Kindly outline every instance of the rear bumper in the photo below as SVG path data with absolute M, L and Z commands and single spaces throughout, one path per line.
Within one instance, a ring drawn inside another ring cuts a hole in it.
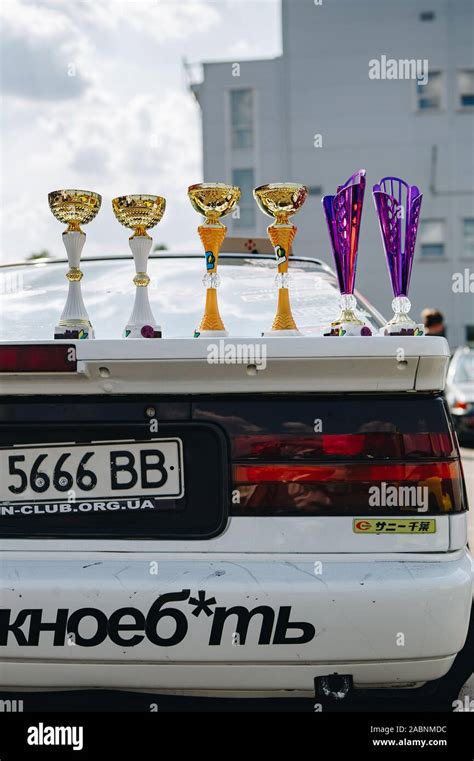
M 383 687 L 412 688 L 444 676 L 450 669 L 455 659 L 454 655 L 443 658 L 403 661 L 334 662 L 294 664 L 264 664 L 260 662 L 248 663 L 191 664 L 89 663 L 63 663 L 6 661 L 0 665 L 2 685 L 0 690 L 16 690 L 39 688 L 49 690 L 99 688 L 177 693 L 207 696 L 271 695 L 276 693 L 292 691 L 296 696 L 308 697 L 314 695 L 314 678 L 334 673 L 352 675 L 355 687 L 359 689 Z
M 0 630 L 0 689 L 108 688 L 115 689 L 200 691 L 206 694 L 294 690 L 304 694 L 312 694 L 314 678 L 336 672 L 352 675 L 355 687 L 411 686 L 439 679 L 447 673 L 467 636 L 472 598 L 472 570 L 470 554 L 464 551 L 419 556 L 286 555 L 216 555 L 164 553 L 46 553 L 3 553 L 1 608 L 7 611 L 10 630 Z

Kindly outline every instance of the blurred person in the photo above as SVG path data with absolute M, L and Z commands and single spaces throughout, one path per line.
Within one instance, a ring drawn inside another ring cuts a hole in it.
M 437 336 L 441 336 L 445 337 L 446 332 L 443 314 L 439 310 L 432 308 L 427 308 L 422 311 L 421 316 L 424 327 L 425 335 Z

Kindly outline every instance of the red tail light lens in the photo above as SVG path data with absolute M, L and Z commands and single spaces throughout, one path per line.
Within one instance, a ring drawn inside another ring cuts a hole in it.
M 382 432 L 380 433 L 344 434 L 316 434 L 305 437 L 288 434 L 242 435 L 233 437 L 232 448 L 234 460 L 247 459 L 288 460 L 327 459 L 328 456 L 346 459 L 355 457 L 359 459 L 393 459 L 416 458 L 451 457 L 455 455 L 452 438 L 449 433 L 410 433 Z
M 466 411 L 470 409 L 471 405 L 470 403 L 464 401 L 456 400 L 453 405 L 453 409 L 465 410 Z
M 459 454 L 447 405 L 442 397 L 430 395 L 372 394 L 336 395 L 282 393 L 248 398 L 230 397 L 219 400 L 203 399 L 193 403 L 193 416 L 197 419 L 208 419 L 223 426 L 231 439 L 234 483 L 240 499 L 232 499 L 231 514 L 256 516 L 287 515 L 407 515 L 440 514 L 467 508 Z
M 328 465 L 297 465 L 293 464 L 250 466 L 238 465 L 234 467 L 235 479 L 242 483 L 258 483 L 271 481 L 294 482 L 325 482 L 336 480 L 343 482 L 350 476 L 351 481 L 363 481 L 371 483 L 379 481 L 404 482 L 421 482 L 429 478 L 450 479 L 456 474 L 457 462 L 447 463 L 399 464 L 366 465 L 357 463 Z
M 76 350 L 74 345 L 65 344 L 55 345 L 6 345 L 0 346 L 0 373 L 30 373 L 77 372 Z
M 320 464 L 286 464 L 234 465 L 234 487 L 240 492 L 240 503 L 233 506 L 233 513 L 247 515 L 258 514 L 271 515 L 316 514 L 320 513 L 338 515 L 363 513 L 368 514 L 383 514 L 417 513 L 441 514 L 461 510 L 463 503 L 462 478 L 459 461 L 437 462 L 383 464 L 350 463 Z

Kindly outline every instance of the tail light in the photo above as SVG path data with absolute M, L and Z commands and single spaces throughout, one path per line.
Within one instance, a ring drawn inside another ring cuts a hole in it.
M 231 441 L 234 491 L 231 508 L 232 515 L 263 516 L 310 515 L 402 515 L 445 514 L 467 508 L 460 458 L 447 405 L 441 396 L 425 395 L 368 394 L 300 395 L 287 392 L 278 394 L 246 398 L 235 396 L 218 399 L 202 398 L 193 402 L 193 418 L 212 421 L 224 427 Z
M 233 514 L 256 515 L 330 514 L 334 515 L 379 514 L 441 514 L 461 510 L 463 506 L 463 482 L 461 468 L 449 433 L 421 433 L 409 434 L 387 433 L 325 435 L 301 438 L 296 435 L 235 437 L 233 442 L 234 460 L 234 488 L 239 490 L 240 503 L 233 505 Z
M 352 458 L 375 459 L 425 457 L 451 457 L 455 455 L 452 439 L 449 433 L 414 433 L 379 432 L 375 433 L 349 434 L 323 434 L 304 437 L 293 434 L 239 435 L 233 437 L 233 456 L 234 460 L 247 459 L 288 460 L 325 459 L 329 456 L 344 459 Z
M 77 372 L 77 365 L 76 350 L 74 345 L 66 344 L 42 345 L 30 344 L 26 345 L 0 345 L 0 373 L 28 373 Z
M 452 408 L 453 410 L 464 411 L 469 411 L 472 405 L 468 402 L 463 401 L 459 400 L 456 400 L 453 405 Z

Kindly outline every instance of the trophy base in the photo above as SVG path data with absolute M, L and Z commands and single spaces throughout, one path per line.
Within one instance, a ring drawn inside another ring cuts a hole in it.
M 378 330 L 380 335 L 391 336 L 420 336 L 424 335 L 424 328 L 423 324 L 417 324 L 411 321 L 407 321 L 403 322 L 390 322 Z
M 270 330 L 261 333 L 262 337 L 274 337 L 295 336 L 303 336 L 298 329 L 283 329 L 281 330 Z
M 55 326 L 54 333 L 54 339 L 59 340 L 73 340 L 94 339 L 94 331 L 90 323 L 85 323 L 74 325 L 71 320 L 71 324 Z
M 359 322 L 340 322 L 331 324 L 331 325 L 323 331 L 323 336 L 355 336 L 372 336 L 372 331 L 366 324 Z
M 200 331 L 199 329 L 195 329 L 193 336 L 195 338 L 213 338 L 228 337 L 229 333 L 225 330 L 206 330 Z
M 157 339 L 162 338 L 162 333 L 161 326 L 145 324 L 146 325 L 130 325 L 130 324 L 125 327 L 123 334 L 123 338 L 140 339 Z

